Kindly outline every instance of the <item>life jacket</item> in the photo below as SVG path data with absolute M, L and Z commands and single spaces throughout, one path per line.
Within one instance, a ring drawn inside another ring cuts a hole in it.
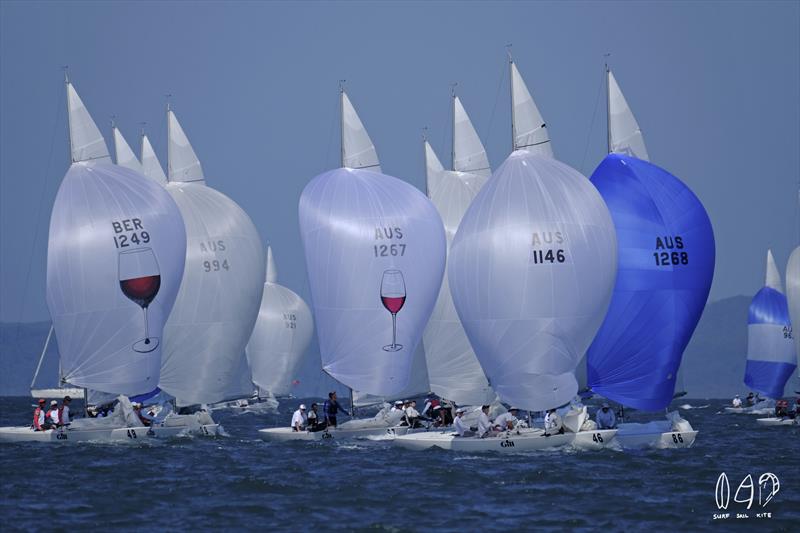
M 435 408 L 440 406 L 440 402 L 439 399 L 435 399 L 435 398 L 429 401 L 431 410 L 435 409 Z
M 42 408 L 37 406 L 33 414 L 33 425 L 34 429 L 42 429 L 41 426 L 42 423 L 46 422 L 46 413 L 43 420 L 40 424 L 39 420 L 43 412 Z

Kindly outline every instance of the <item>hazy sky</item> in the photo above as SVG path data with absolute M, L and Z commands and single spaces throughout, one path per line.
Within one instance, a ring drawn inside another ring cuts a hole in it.
M 605 107 L 597 106 L 605 51 L 643 130 L 652 161 L 682 178 L 703 201 L 713 222 L 717 245 L 717 265 L 711 299 L 753 293 L 763 284 L 766 249 L 772 247 L 781 270 L 799 238 L 798 185 L 800 171 L 800 2 L 527 3 L 359 3 L 21 2 L 2 1 L 0 11 L 0 321 L 44 320 L 48 317 L 44 294 L 47 237 L 50 209 L 69 159 L 61 65 L 69 64 L 72 80 L 94 117 L 107 133 L 111 115 L 138 153 L 138 126 L 143 120 L 159 155 L 165 160 L 164 94 L 171 93 L 173 106 L 203 164 L 208 184 L 230 196 L 249 213 L 265 241 L 273 245 L 281 282 L 307 297 L 308 288 L 297 222 L 297 199 L 308 180 L 338 163 L 337 81 L 346 78 L 348 91 L 378 149 L 384 171 L 424 189 L 421 128 L 428 125 L 432 142 L 443 161 L 449 161 L 449 84 L 454 81 L 496 168 L 508 154 L 510 139 L 508 83 L 505 45 L 512 42 L 515 59 L 545 118 L 557 157 L 588 175 L 605 154 Z

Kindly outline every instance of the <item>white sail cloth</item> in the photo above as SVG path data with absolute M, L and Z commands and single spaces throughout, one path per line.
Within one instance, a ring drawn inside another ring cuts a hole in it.
M 787 263 L 786 272 L 786 293 L 791 322 L 793 327 L 793 336 L 796 354 L 798 362 L 798 367 L 800 370 L 800 245 L 793 250 Z
M 113 127 L 113 134 L 115 150 L 116 164 L 128 168 L 137 172 L 143 175 L 143 167 L 126 141 L 117 127 Z
M 490 403 L 495 397 L 465 333 L 453 303 L 446 270 L 433 312 L 424 332 L 423 340 L 431 390 L 443 397 L 454 401 L 460 405 L 481 405 Z M 442 217 L 449 247 L 463 216 L 470 204 L 488 179 L 469 173 L 444 170 L 430 145 L 426 141 L 425 146 L 428 192 L 430 198 Z
M 552 157 L 553 153 L 545 122 L 515 64 L 511 61 L 510 66 L 511 76 L 512 117 L 514 150 L 525 150 L 538 155 Z
M 647 161 L 649 158 L 641 131 L 633 113 L 628 104 L 612 72 L 607 69 L 608 97 L 608 116 L 609 148 L 610 152 L 626 154 Z
M 453 99 L 453 114 L 454 118 L 453 129 L 453 170 L 472 174 L 481 178 L 488 178 L 491 174 L 488 158 L 483 145 L 470 119 L 459 98 L 456 95 Z
M 372 171 L 343 168 L 323 173 L 312 180 L 302 192 L 299 207 L 300 224 L 324 371 L 350 388 L 374 395 L 391 397 L 405 388 L 409 380 L 413 355 L 433 307 L 444 269 L 445 239 L 441 220 L 435 208 L 421 192 L 401 180 Z
M 205 183 L 201 164 L 194 151 L 187 137 L 175 115 L 170 109 L 167 113 L 168 137 L 168 169 L 169 181 L 174 182 L 198 182 Z
M 48 250 L 47 285 L 47 301 L 58 341 L 63 376 L 70 384 L 110 393 L 139 394 L 152 390 L 158 384 L 163 342 L 162 329 L 173 306 L 183 273 L 186 236 L 178 207 L 162 187 L 134 171 L 105 162 L 75 162 L 69 169 L 58 191 L 51 217 Z
M 142 135 L 141 144 L 141 163 L 144 175 L 163 185 L 167 184 L 167 178 L 154 151 L 149 139 L 146 135 Z
M 261 305 L 257 320 L 246 349 L 252 380 L 261 389 L 267 391 L 276 396 L 289 394 L 291 388 L 291 383 L 296 374 L 310 342 L 313 331 L 313 321 L 310 309 L 298 295 L 289 289 L 277 283 L 277 275 L 271 248 L 268 248 L 266 280 L 264 284 Z
M 381 172 L 380 164 L 375 147 L 358 115 L 346 93 L 342 89 L 341 93 L 342 147 L 342 166 L 347 168 L 360 169 L 367 169 L 377 172 Z
M 511 154 L 478 194 L 462 220 L 450 250 L 448 273 L 453 300 L 465 330 L 492 387 L 504 401 L 525 409 L 542 410 L 568 403 L 578 391 L 574 370 L 600 326 L 610 301 L 616 273 L 616 237 L 612 220 L 600 195 L 586 178 L 570 167 L 551 158 L 538 156 L 525 151 L 518 151 Z
M 421 342 L 414 353 L 411 365 L 410 377 L 408 383 L 404 389 L 390 396 L 382 395 L 374 395 L 354 390 L 352 392 L 354 407 L 361 407 L 377 405 L 386 402 L 391 402 L 395 400 L 402 400 L 419 397 L 428 393 L 431 389 L 426 362 L 426 355 Z
M 67 98 L 69 134 L 72 163 L 106 159 L 106 162 L 110 162 L 110 156 L 104 138 L 72 84 L 67 82 L 66 86 Z

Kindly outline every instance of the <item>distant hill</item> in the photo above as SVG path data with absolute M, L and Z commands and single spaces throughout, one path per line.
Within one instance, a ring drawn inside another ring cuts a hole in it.
M 751 297 L 737 296 L 708 304 L 692 339 L 684 355 L 681 371 L 683 387 L 688 393 L 688 398 L 727 398 L 747 392 L 743 380 L 747 343 L 747 311 Z M 0 395 L 28 395 L 30 383 L 49 328 L 49 322 L 20 324 L 0 324 L 0 363 L 2 367 L 0 374 Z M 293 392 L 296 397 L 322 396 L 325 391 L 338 389 L 342 392 L 342 386 L 320 371 L 319 355 L 314 342 L 303 363 L 299 378 L 300 382 Z M 36 386 L 54 385 L 57 379 L 58 366 L 55 357 L 47 357 Z M 800 380 L 795 372 L 786 387 L 786 394 L 790 395 L 800 389 Z

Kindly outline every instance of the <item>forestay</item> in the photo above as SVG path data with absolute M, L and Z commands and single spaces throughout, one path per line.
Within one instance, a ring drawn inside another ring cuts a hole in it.
M 169 132 L 169 157 L 180 157 L 180 163 L 170 162 L 170 183 L 165 187 L 178 205 L 186 227 L 187 238 L 185 271 L 175 306 L 165 328 L 165 342 L 160 387 L 176 398 L 180 404 L 213 403 L 227 399 L 232 384 L 239 383 L 246 345 L 258 315 L 265 272 L 265 253 L 259 234 L 247 214 L 227 196 L 205 185 L 199 163 L 189 161 L 186 155 L 194 153 L 173 112 L 168 110 Z M 177 140 L 171 136 L 180 131 Z
M 608 131 L 609 152 L 625 154 L 647 162 L 649 158 L 640 128 L 612 72 L 607 68 Z
M 51 214 L 47 267 L 47 302 L 57 336 L 63 377 L 69 384 L 111 393 L 136 394 L 152 390 L 158 383 L 163 341 L 162 329 L 175 300 L 184 266 L 183 250 L 186 240 L 183 222 L 174 201 L 163 189 L 137 172 L 111 164 L 103 138 L 71 84 L 67 84 L 69 119 L 74 161 L 60 185 Z
M 784 386 L 797 365 L 787 301 L 783 293 L 780 275 L 770 249 L 767 255 L 766 281 L 764 286 L 754 297 L 748 310 L 748 348 L 744 382 L 751 388 L 772 399 L 778 399 L 783 396 Z
M 605 201 L 614 222 L 618 243 L 618 268 L 612 300 L 604 321 L 587 354 L 588 384 L 595 393 L 630 407 L 653 411 L 666 408 L 673 398 L 681 357 L 702 314 L 709 292 L 714 272 L 715 246 L 711 222 L 700 200 L 678 178 L 651 163 L 623 155 L 609 154 L 592 174 L 591 180 Z
M 553 153 L 545 122 L 532 97 L 513 60 L 510 65 L 512 116 L 513 150 L 525 150 L 538 155 L 552 157 Z
M 528 410 L 542 410 L 568 403 L 578 391 L 573 371 L 601 324 L 609 303 L 616 273 L 617 253 L 613 222 L 601 197 L 585 177 L 563 163 L 525 151 L 516 151 L 504 162 L 478 194 L 464 216 L 450 250 L 448 273 L 453 300 L 464 328 L 492 387 L 504 401 Z
M 246 349 L 252 380 L 261 389 L 269 392 L 275 396 L 288 394 L 301 362 L 310 342 L 313 330 L 313 321 L 310 309 L 298 295 L 289 289 L 277 283 L 277 273 L 271 247 L 267 247 L 266 280 L 263 289 L 260 309 L 256 323 Z
M 432 310 L 444 269 L 445 239 L 441 220 L 435 208 L 421 192 L 399 179 L 367 170 L 343 168 L 324 173 L 314 178 L 304 189 L 299 202 L 299 217 L 323 366 L 327 373 L 350 388 L 374 395 L 389 397 L 404 390 L 409 380 L 413 355 Z

